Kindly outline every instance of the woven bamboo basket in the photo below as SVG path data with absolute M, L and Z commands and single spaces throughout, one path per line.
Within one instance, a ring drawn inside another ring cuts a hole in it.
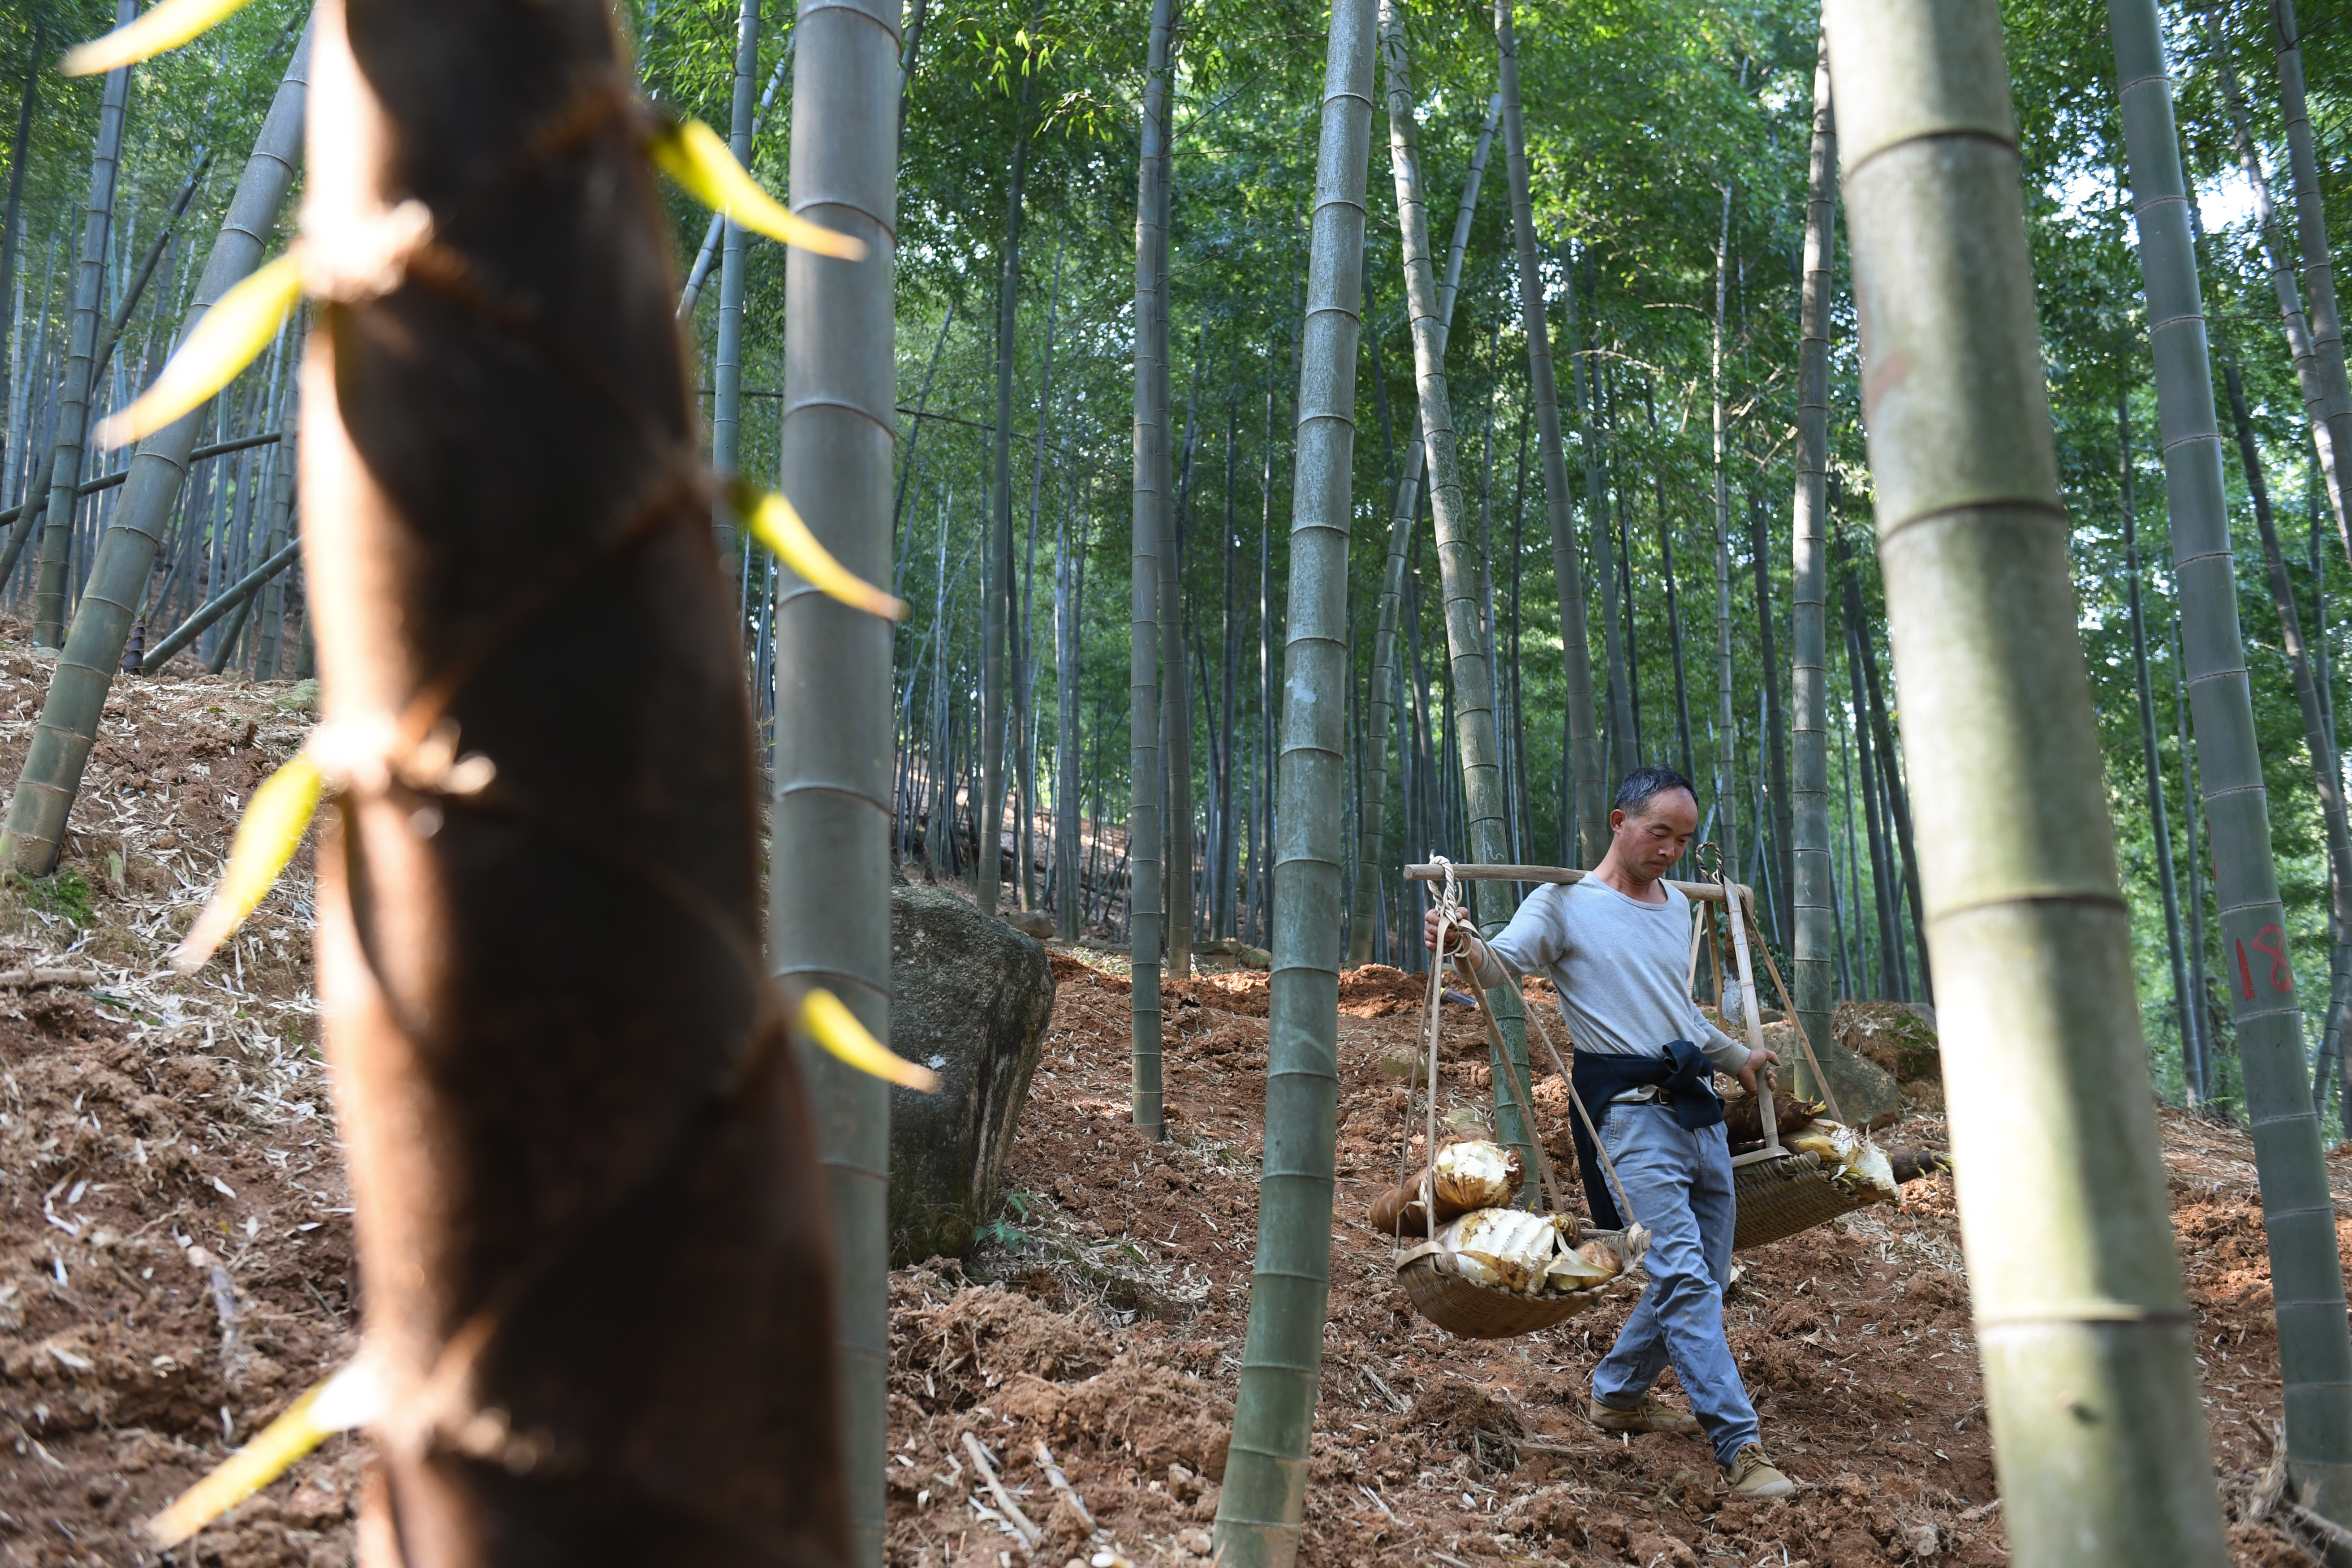
M 1424 1243 L 1407 1251 L 1398 1261 L 1398 1275 L 1417 1313 L 1433 1324 L 1461 1338 L 1504 1340 L 1551 1327 L 1589 1309 L 1626 1276 L 1622 1274 L 1590 1289 L 1556 1296 L 1530 1297 L 1481 1284 L 1439 1270 L 1434 1243 Z M 1586 1231 L 1584 1238 L 1622 1237 L 1618 1232 Z
M 1734 1250 L 1747 1249 L 1790 1237 L 1875 1203 L 1893 1201 L 1890 1196 L 1866 1189 L 1853 1191 L 1832 1180 L 1823 1170 L 1819 1154 L 1792 1152 L 1782 1160 L 1759 1162 L 1735 1170 L 1733 1185 L 1737 1208 Z

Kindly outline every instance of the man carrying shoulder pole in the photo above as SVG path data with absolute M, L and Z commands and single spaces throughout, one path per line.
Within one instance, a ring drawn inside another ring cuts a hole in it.
M 1730 1276 L 1736 1212 L 1722 1105 L 1710 1085 L 1713 1069 L 1735 1075 L 1752 1094 L 1758 1073 L 1778 1063 L 1773 1052 L 1748 1049 L 1704 1019 L 1685 982 L 1692 918 L 1688 899 L 1662 879 L 1689 848 L 1698 820 L 1692 784 L 1671 768 L 1643 767 L 1620 784 L 1611 816 L 1611 845 L 1600 866 L 1577 883 L 1539 887 L 1490 944 L 1469 933 L 1460 963 L 1481 988 L 1502 986 L 1510 975 L 1540 972 L 1554 982 L 1574 1047 L 1572 1077 L 1635 1215 L 1618 1216 L 1583 1125 L 1574 1125 L 1584 1186 L 1600 1226 L 1637 1220 L 1653 1233 L 1645 1260 L 1650 1286 L 1592 1378 L 1590 1419 L 1608 1432 L 1706 1434 L 1733 1491 L 1754 1499 L 1785 1496 L 1794 1489 L 1760 1447 L 1759 1423 L 1724 1334 L 1722 1294 Z M 1670 1361 L 1691 1398 L 1693 1415 L 1674 1410 L 1649 1392 Z M 1425 942 L 1434 951 L 1441 914 L 1432 910 L 1424 923 Z

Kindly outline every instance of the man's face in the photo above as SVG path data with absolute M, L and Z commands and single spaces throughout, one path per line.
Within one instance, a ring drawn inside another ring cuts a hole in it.
M 1654 795 L 1635 813 L 1613 809 L 1610 819 L 1614 848 L 1619 863 L 1651 879 L 1662 879 L 1685 853 L 1697 827 L 1696 802 L 1688 791 L 1672 788 Z

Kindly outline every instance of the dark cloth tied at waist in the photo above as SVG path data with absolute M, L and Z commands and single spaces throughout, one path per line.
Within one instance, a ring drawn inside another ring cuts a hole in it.
M 1681 1128 L 1691 1131 L 1722 1123 L 1725 1108 L 1712 1087 L 1713 1066 L 1696 1044 L 1677 1038 L 1654 1053 L 1638 1054 L 1577 1051 L 1570 1068 L 1575 1090 L 1591 1117 L 1592 1133 L 1579 1117 L 1571 1121 L 1580 1176 L 1595 1225 L 1603 1229 L 1622 1229 L 1627 1220 L 1619 1212 L 1592 1134 L 1607 1123 L 1620 1093 L 1654 1085 Z

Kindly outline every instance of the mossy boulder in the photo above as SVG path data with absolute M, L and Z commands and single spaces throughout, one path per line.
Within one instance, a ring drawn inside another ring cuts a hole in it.
M 943 1081 L 935 1095 L 892 1089 L 888 1219 L 894 1264 L 966 1254 L 995 1205 L 1004 1161 L 1034 1073 L 1055 992 L 1051 965 L 1043 945 L 945 889 L 902 884 L 892 886 L 890 1045 L 898 1055 L 930 1067 Z
M 1902 1084 L 1940 1081 L 1939 1036 L 1925 1009 L 1913 1005 L 1879 1001 L 1849 1001 L 1839 1005 L 1833 1017 L 1833 1032 L 1839 1045 L 1877 1065 Z

